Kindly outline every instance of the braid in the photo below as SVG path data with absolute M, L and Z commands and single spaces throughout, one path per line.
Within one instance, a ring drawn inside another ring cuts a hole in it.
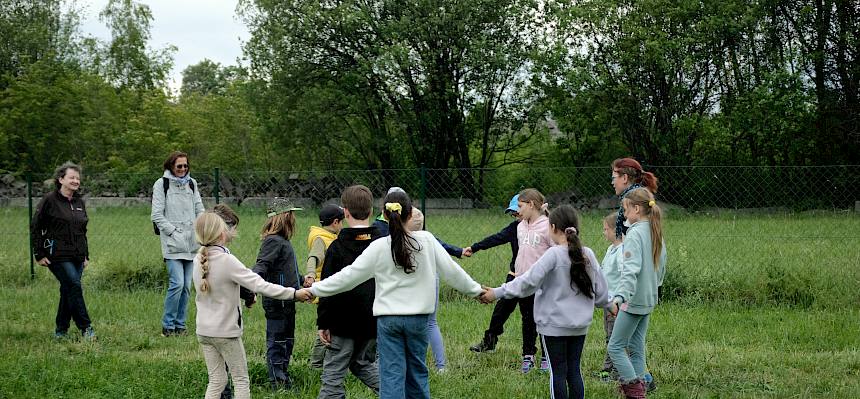
M 202 293 L 208 292 L 209 288 L 208 280 L 207 279 L 209 271 L 208 256 L 208 252 L 209 246 L 201 246 L 198 251 L 200 257 L 200 261 L 202 272 L 202 283 L 200 289 Z

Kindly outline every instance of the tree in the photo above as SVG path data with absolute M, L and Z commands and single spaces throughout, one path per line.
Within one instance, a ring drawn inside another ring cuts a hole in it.
M 150 90 L 164 87 L 166 83 L 166 77 L 172 66 L 171 52 L 176 51 L 172 46 L 162 50 L 153 52 L 147 50 L 147 42 L 150 37 L 149 29 L 153 17 L 148 6 L 129 0 L 110 0 L 105 8 L 100 14 L 101 21 L 106 22 L 112 33 L 112 38 L 107 50 L 107 64 L 104 72 L 109 81 L 121 88 L 131 88 L 145 90 Z

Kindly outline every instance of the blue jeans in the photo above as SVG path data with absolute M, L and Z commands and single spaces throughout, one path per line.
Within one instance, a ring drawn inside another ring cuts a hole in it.
M 642 315 L 632 314 L 621 310 L 617 316 L 609 341 L 607 350 L 614 365 L 619 373 L 622 383 L 628 383 L 642 377 L 646 372 L 645 349 L 645 340 L 650 315 Z
M 382 316 L 377 317 L 377 348 L 379 359 L 380 389 L 380 399 L 430 398 L 428 371 L 425 362 L 428 343 L 427 329 L 428 321 L 428 315 L 424 315 Z
M 266 319 L 266 336 L 267 350 L 266 354 L 268 371 L 270 384 L 289 383 L 289 375 L 288 370 L 290 361 L 294 346 L 295 324 L 295 314 L 293 309 L 293 313 L 287 313 L 284 319 Z
M 548 356 L 551 370 L 551 399 L 584 399 L 584 386 L 580 369 L 582 351 L 586 336 L 541 336 Z
M 436 369 L 441 369 L 446 367 L 446 361 L 445 350 L 443 340 L 440 329 L 438 325 L 436 316 L 439 309 L 439 282 L 437 278 L 436 291 L 436 306 L 434 312 L 429 315 L 428 322 L 428 327 L 429 341 L 433 355 Z
M 82 286 L 81 281 L 83 269 L 83 263 L 79 263 L 68 261 L 56 261 L 48 265 L 49 270 L 51 271 L 60 283 L 60 298 L 56 318 L 56 332 L 66 333 L 69 328 L 71 319 L 73 319 L 78 329 L 83 332 L 91 324 L 82 293 Z
M 186 319 L 188 303 L 190 295 L 190 289 L 192 282 L 192 275 L 193 261 L 180 259 L 167 259 L 166 263 L 169 279 L 167 292 L 164 304 L 164 312 L 162 320 L 162 327 L 169 330 L 182 329 L 186 328 Z

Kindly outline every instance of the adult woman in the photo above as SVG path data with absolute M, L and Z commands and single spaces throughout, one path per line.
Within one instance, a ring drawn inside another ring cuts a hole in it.
M 612 162 L 612 178 L 611 182 L 615 190 L 615 194 L 619 196 L 619 206 L 618 215 L 616 219 L 616 237 L 620 239 L 627 230 L 627 226 L 624 225 L 623 207 L 621 206 L 621 202 L 628 192 L 641 187 L 645 187 L 654 195 L 657 191 L 658 180 L 652 172 L 645 172 L 639 162 L 632 158 L 621 158 Z
M 192 278 L 193 260 L 199 247 L 194 238 L 193 224 L 197 216 L 204 212 L 202 200 L 195 180 L 190 177 L 188 155 L 182 152 L 173 151 L 163 164 L 164 171 L 163 176 L 154 183 L 151 216 L 160 234 L 162 254 L 166 264 L 169 280 L 162 321 L 162 335 L 166 337 L 175 334 L 182 335 L 186 334 L 186 316 Z
M 88 264 L 88 246 L 86 237 L 88 218 L 83 200 L 78 192 L 80 186 L 81 168 L 77 165 L 67 161 L 55 170 L 55 190 L 45 195 L 38 204 L 32 221 L 31 232 L 35 258 L 39 265 L 48 267 L 60 283 L 60 299 L 56 317 L 55 339 L 66 338 L 71 319 L 73 320 L 85 339 L 94 340 L 95 336 L 82 293 L 81 279 L 83 270 Z

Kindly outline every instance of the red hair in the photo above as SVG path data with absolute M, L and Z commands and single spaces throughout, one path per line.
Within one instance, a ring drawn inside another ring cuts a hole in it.
M 632 181 L 646 188 L 652 193 L 657 193 L 658 179 L 652 172 L 645 172 L 639 162 L 632 158 L 620 158 L 622 159 L 617 159 L 612 162 L 612 168 L 614 172 L 624 175 L 628 175 Z

